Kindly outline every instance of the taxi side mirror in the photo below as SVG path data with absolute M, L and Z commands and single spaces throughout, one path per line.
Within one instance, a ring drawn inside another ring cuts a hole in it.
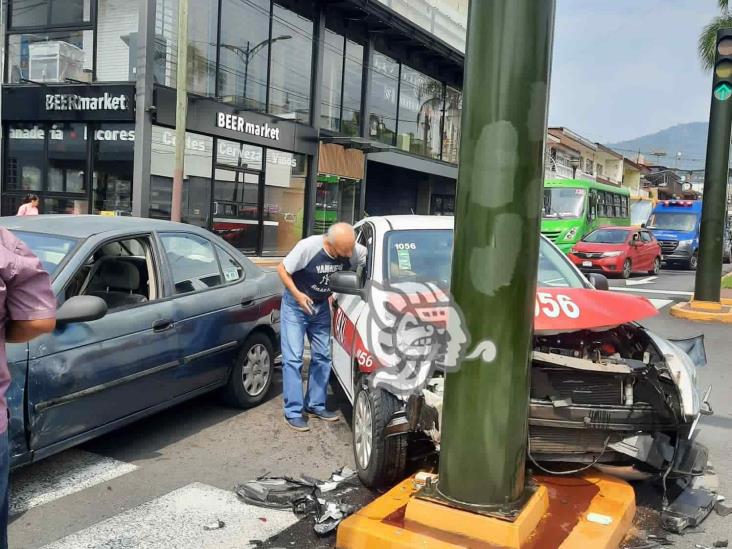
M 351 271 L 340 271 L 331 274 L 329 280 L 329 287 L 333 292 L 348 295 L 356 295 L 363 298 L 364 289 L 361 283 L 361 280 L 357 272 Z

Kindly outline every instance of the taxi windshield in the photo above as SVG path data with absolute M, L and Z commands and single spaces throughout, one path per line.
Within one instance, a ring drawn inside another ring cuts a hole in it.
M 449 289 L 451 273 L 451 258 L 453 243 L 453 231 L 449 229 L 390 230 L 385 240 L 386 272 L 386 280 L 391 283 L 414 282 L 432 282 L 444 289 Z M 588 287 L 566 257 L 542 237 L 540 241 L 539 254 L 538 287 L 558 287 L 581 288 Z

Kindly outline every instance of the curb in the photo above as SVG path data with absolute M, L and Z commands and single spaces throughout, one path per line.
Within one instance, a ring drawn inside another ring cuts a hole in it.
M 692 298 L 692 301 L 679 303 L 671 307 L 670 314 L 675 317 L 687 320 L 701 322 L 711 322 L 727 324 L 732 324 L 732 299 L 721 298 L 720 302 L 697 301 Z

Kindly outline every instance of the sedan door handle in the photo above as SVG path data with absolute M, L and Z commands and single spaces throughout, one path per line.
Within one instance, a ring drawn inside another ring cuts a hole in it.
M 240 301 L 240 303 L 242 307 L 246 307 L 251 305 L 254 303 L 254 299 L 249 298 L 245 297 Z
M 173 323 L 172 319 L 160 319 L 153 322 L 152 327 L 153 331 L 158 332 L 166 331 L 172 327 Z

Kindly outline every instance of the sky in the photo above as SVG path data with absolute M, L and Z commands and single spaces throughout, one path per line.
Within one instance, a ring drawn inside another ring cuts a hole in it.
M 696 51 L 697 38 L 703 26 L 718 14 L 717 0 L 557 0 L 557 5 L 549 111 L 549 126 L 565 126 L 594 141 L 610 143 L 645 135 L 682 123 L 708 120 L 712 74 L 702 70 Z

